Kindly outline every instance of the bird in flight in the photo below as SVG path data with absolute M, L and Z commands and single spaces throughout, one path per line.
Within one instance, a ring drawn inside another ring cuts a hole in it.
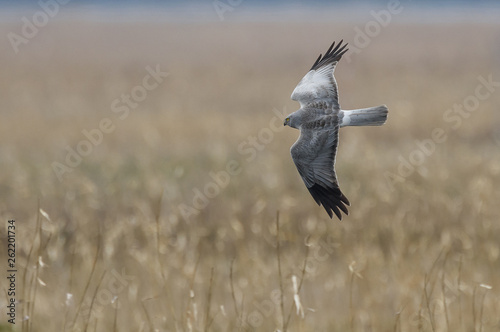
M 300 102 L 300 109 L 287 116 L 283 124 L 300 130 L 300 136 L 291 148 L 292 158 L 307 188 L 318 205 L 322 205 L 330 217 L 333 218 L 333 212 L 342 221 L 341 211 L 347 215 L 350 202 L 340 189 L 334 168 L 340 127 L 349 126 L 377 126 L 382 125 L 386 122 L 388 111 L 386 105 L 354 110 L 341 110 L 338 98 L 338 91 L 336 81 L 333 75 L 335 67 L 342 56 L 348 50 L 342 40 L 337 46 L 333 43 L 324 55 L 319 56 L 309 71 L 298 84 L 291 95 L 291 99 Z

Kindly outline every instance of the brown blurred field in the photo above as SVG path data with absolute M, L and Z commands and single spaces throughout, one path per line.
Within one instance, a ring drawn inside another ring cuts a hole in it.
M 446 111 L 475 93 L 480 76 L 500 82 L 500 24 L 461 23 L 426 24 L 393 22 L 358 53 L 342 60 L 336 71 L 343 109 L 388 104 L 390 121 L 383 127 L 342 129 L 336 167 L 342 189 L 351 202 L 350 213 L 342 222 L 328 219 L 325 211 L 314 203 L 294 167 L 289 151 L 299 132 L 279 126 L 274 109 L 289 114 L 299 107 L 288 96 L 318 55 L 334 40 L 353 42 L 355 24 L 315 23 L 310 22 L 112 23 L 81 20 L 54 20 L 15 55 L 6 39 L 2 42 L 0 90 L 1 109 L 0 136 L 0 210 L 2 223 L 13 217 L 16 221 L 18 284 L 17 331 L 282 331 L 284 318 L 290 331 L 500 331 L 500 114 L 500 90 L 493 91 L 457 128 L 443 118 Z M 97 128 L 104 117 L 116 128 L 59 182 L 51 164 L 65 162 L 68 147 L 75 148 L 85 137 L 82 131 Z M 170 74 L 121 120 L 112 110 L 113 101 L 142 83 L 150 65 Z M 241 169 L 199 213 L 185 220 L 179 207 L 192 207 L 196 189 L 203 191 L 212 180 L 211 172 L 222 172 L 233 159 Z M 441 128 L 447 136 L 405 179 L 388 184 L 387 173 L 398 174 L 401 157 L 408 160 L 421 141 L 431 138 L 434 128 Z M 293 306 L 293 276 L 303 283 L 298 295 L 306 313 L 302 319 Z M 276 215 L 279 210 L 281 279 L 278 270 Z M 2 36 L 20 27 L 5 22 L 0 26 Z M 257 136 L 255 154 L 241 152 Z M 3 324 L 7 297 L 0 296 Z M 2 269 L 5 265 L 6 247 L 1 245 Z M 1 226 L 0 234 L 5 244 L 7 227 Z M 279 294 L 282 287 L 284 298 L 284 316 Z M 7 284 L 2 277 L 2 295 Z

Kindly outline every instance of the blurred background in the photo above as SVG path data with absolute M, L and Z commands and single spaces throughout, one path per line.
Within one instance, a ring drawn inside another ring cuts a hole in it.
M 176 1 L 40 1 L 0 1 L 0 115 L 0 238 L 7 243 L 7 220 L 16 219 L 17 311 L 15 330 L 2 312 L 0 331 L 500 331 L 500 190 L 500 7 L 497 1 L 261 1 L 239 0 Z M 320 53 L 341 38 L 351 45 L 335 70 L 342 108 L 351 109 L 387 104 L 389 119 L 385 126 L 342 128 L 335 169 L 343 192 L 352 204 L 343 221 L 333 220 L 311 198 L 292 162 L 289 150 L 300 133 L 281 124 L 284 117 L 300 107 L 289 95 Z M 1 245 L 2 268 L 6 274 L 7 246 Z M 5 308 L 10 297 L 0 295 L 0 307 Z M 2 294 L 9 284 L 1 278 Z

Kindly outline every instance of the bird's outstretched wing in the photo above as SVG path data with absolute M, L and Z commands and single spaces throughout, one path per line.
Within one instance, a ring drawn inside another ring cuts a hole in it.
M 303 125 L 301 129 L 301 135 L 291 149 L 292 158 L 306 186 L 318 205 L 322 205 L 331 219 L 334 212 L 341 221 L 342 218 L 341 209 L 347 216 L 348 212 L 346 205 L 350 205 L 349 201 L 341 191 L 336 176 L 334 167 L 338 141 L 338 119 L 336 114 L 332 114 L 322 121 L 315 121 Z
M 327 51 L 324 56 L 320 54 L 316 61 L 307 74 L 302 79 L 296 87 L 291 95 L 291 99 L 300 102 L 302 108 L 303 107 L 321 101 L 326 102 L 332 106 L 334 110 L 341 110 L 338 101 L 337 85 L 333 73 L 336 65 L 343 55 L 348 49 L 346 48 L 347 44 L 343 44 L 343 39 L 335 47 L 335 41 Z

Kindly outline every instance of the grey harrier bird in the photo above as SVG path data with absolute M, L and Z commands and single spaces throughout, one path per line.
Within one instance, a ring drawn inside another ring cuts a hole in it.
M 337 85 L 333 73 L 338 62 L 347 50 L 347 44 L 342 45 L 343 40 L 338 44 L 333 43 L 323 57 L 321 53 L 310 70 L 298 84 L 291 95 L 291 99 L 299 102 L 301 108 L 286 118 L 283 124 L 300 130 L 300 136 L 291 148 L 292 158 L 307 188 L 318 205 L 322 205 L 332 219 L 334 212 L 340 221 L 342 217 L 340 210 L 348 214 L 349 201 L 340 189 L 334 168 L 338 141 L 338 132 L 341 127 L 350 126 L 377 126 L 382 125 L 386 122 L 388 111 L 386 105 L 354 110 L 341 110 L 338 98 Z

